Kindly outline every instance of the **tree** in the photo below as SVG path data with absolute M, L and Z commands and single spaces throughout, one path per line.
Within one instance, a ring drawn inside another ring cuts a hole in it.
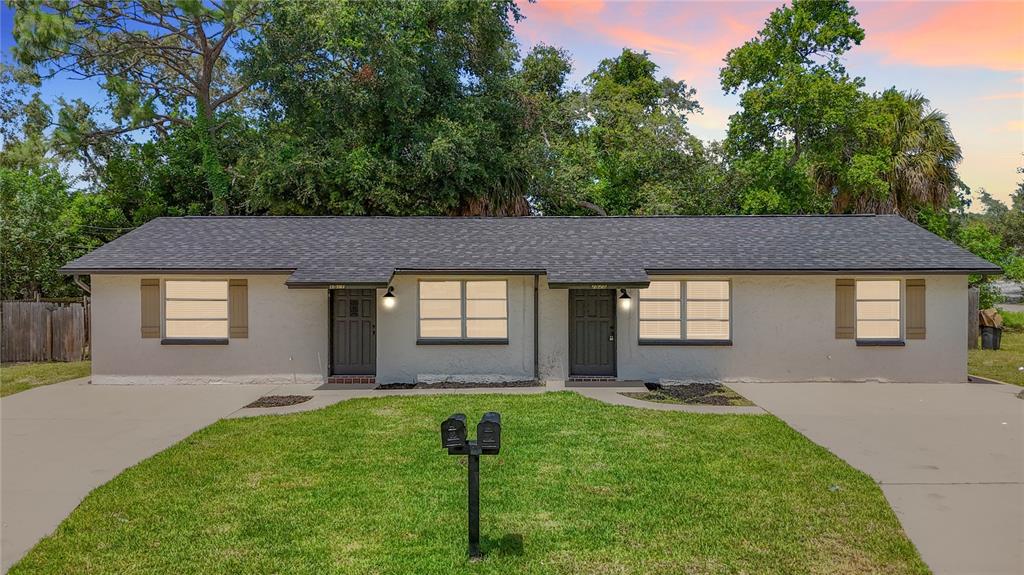
M 856 19 L 857 11 L 846 0 L 794 0 L 792 4 L 773 11 L 755 38 L 728 52 L 719 78 L 725 93 L 739 93 L 741 110 L 731 117 L 727 142 L 731 153 L 741 155 L 757 152 L 771 152 L 780 147 L 789 148 L 788 166 L 792 167 L 807 153 L 823 147 L 832 147 L 838 129 L 849 124 L 863 79 L 849 77 L 841 59 L 850 48 L 863 40 L 865 33 Z
M 694 92 L 685 82 L 657 76 L 658 67 L 646 53 L 624 49 L 618 57 L 603 60 L 583 81 L 586 91 L 574 94 L 567 101 L 565 112 L 572 122 L 558 147 L 558 167 L 554 168 L 556 184 L 544 202 L 544 213 L 593 213 L 606 214 L 691 213 L 720 209 L 707 189 L 721 181 L 715 156 L 717 149 L 710 151 L 686 130 L 687 115 L 700 111 Z
M 77 231 L 65 217 L 72 196 L 62 176 L 53 168 L 35 169 L 13 169 L 0 166 L 0 262 L 0 296 L 4 299 L 32 298 L 37 294 L 64 295 L 77 292 L 56 270 L 64 264 L 85 251 L 77 244 Z
M 0 63 L 0 134 L 3 144 L 0 154 L 0 166 L 15 169 L 41 169 L 55 166 L 57 158 L 52 157 L 49 139 L 46 133 L 51 117 L 51 109 L 42 99 L 38 92 L 31 92 L 31 77 L 5 64 Z
M 82 79 L 99 79 L 108 99 L 101 111 L 81 100 L 62 101 L 53 140 L 62 148 L 79 152 L 91 167 L 96 170 L 116 137 L 150 129 L 163 138 L 175 127 L 193 128 L 203 151 L 201 164 L 215 213 L 227 213 L 228 178 L 213 141 L 239 98 L 250 86 L 237 75 L 233 54 L 246 37 L 258 36 L 264 13 L 264 4 L 256 0 L 229 0 L 162 2 L 134 0 L 68 2 L 64 0 L 11 0 L 15 11 L 13 32 L 15 38 L 14 55 L 23 66 L 43 79 L 63 74 Z M 110 124 L 100 125 L 96 118 L 102 115 L 110 117 Z
M 1015 249 L 1020 256 L 1024 259 L 1024 178 L 1018 184 L 1016 188 L 1011 194 L 1011 207 L 1003 218 L 1003 236 L 1006 243 Z M 1017 169 L 1018 174 L 1024 174 L 1024 167 Z M 1024 272 L 1020 276 L 1024 281 Z
M 983 188 L 978 190 L 978 198 L 983 208 L 983 215 L 994 218 L 1001 218 L 1009 213 L 1009 208 L 1001 201 L 994 197 Z
M 1014 281 L 1024 281 L 1024 260 L 1003 242 L 1001 237 L 989 226 L 982 222 L 971 222 L 961 228 L 956 241 L 963 248 L 986 260 L 1002 267 L 1007 278 Z M 970 275 L 969 279 L 970 283 L 979 287 L 981 291 L 981 308 L 991 307 L 996 302 L 998 295 L 991 283 L 994 278 L 987 276 Z
M 944 113 L 930 108 L 927 98 L 915 93 L 904 93 L 892 88 L 879 94 L 863 97 L 858 103 L 857 120 L 847 127 L 843 139 L 844 145 L 830 150 L 820 150 L 813 158 L 812 176 L 820 193 L 833 198 L 833 212 L 849 212 L 897 213 L 914 221 L 923 207 L 945 210 L 957 204 L 964 190 L 956 169 L 962 157 L 961 150 L 952 133 Z
M 511 23 L 519 18 L 518 7 L 510 0 L 488 3 L 378 0 L 363 2 L 318 1 L 274 4 L 259 43 L 248 46 L 245 58 L 245 74 L 264 91 L 261 145 L 241 163 L 239 181 L 251 195 L 251 208 L 276 213 L 415 214 L 459 214 L 510 215 L 528 213 L 529 141 L 525 102 L 513 73 L 517 55 Z

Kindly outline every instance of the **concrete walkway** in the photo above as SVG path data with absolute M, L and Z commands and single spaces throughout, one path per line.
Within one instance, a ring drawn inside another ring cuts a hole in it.
M 732 414 L 766 414 L 764 410 L 755 406 L 729 406 L 693 405 L 658 403 L 634 399 L 620 394 L 624 392 L 638 392 L 638 387 L 566 388 L 560 386 L 508 387 L 456 389 L 364 390 L 340 389 L 336 387 L 307 384 L 285 385 L 276 389 L 273 393 L 287 395 L 310 395 L 312 399 L 306 402 L 290 406 L 270 408 L 245 408 L 237 410 L 228 417 L 237 418 L 273 414 L 295 413 L 319 409 L 349 399 L 367 397 L 430 395 L 443 394 L 533 394 L 554 391 L 572 391 L 587 397 L 611 404 L 664 411 L 675 411 L 693 413 Z
M 1015 397 L 1022 388 L 1007 385 L 955 384 L 775 383 L 771 384 L 729 384 L 733 389 L 784 420 L 791 426 L 876 480 L 920 554 L 937 575 L 1024 574 L 1024 401 Z
M 25 391 L 0 399 L 0 560 L 4 572 L 43 537 L 52 532 L 92 489 L 110 480 L 126 468 L 169 447 L 197 430 L 210 424 L 274 389 L 275 385 L 92 386 L 84 378 Z

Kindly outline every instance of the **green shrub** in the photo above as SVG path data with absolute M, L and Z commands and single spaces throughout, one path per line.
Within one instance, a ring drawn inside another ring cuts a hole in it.
M 1003 320 L 1004 329 L 1011 331 L 1024 331 L 1024 312 L 1019 312 L 1000 310 L 1000 314 Z

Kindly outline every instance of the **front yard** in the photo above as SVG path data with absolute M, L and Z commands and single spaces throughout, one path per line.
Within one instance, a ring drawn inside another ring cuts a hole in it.
M 532 395 L 453 395 L 350 400 L 316 412 L 221 421 L 130 469 L 89 495 L 65 522 L 12 569 L 11 573 L 677 573 L 928 573 L 874 482 L 771 416 L 713 415 L 661 412 L 606 405 L 568 392 Z M 474 564 L 466 560 L 466 458 L 449 456 L 439 446 L 439 422 L 450 413 L 464 410 L 473 426 L 488 409 L 503 413 L 503 453 L 481 459 L 481 505 L 484 560 Z
M 1024 365 L 1024 332 L 1019 332 L 1004 331 L 1002 335 L 1001 349 L 997 351 L 977 349 L 969 350 L 968 371 L 972 375 L 993 379 L 1016 385 L 1024 386 L 1024 373 L 1021 369 Z
M 87 361 L 76 362 L 13 363 L 0 365 L 0 397 L 11 395 L 34 387 L 56 383 L 89 375 L 91 363 Z

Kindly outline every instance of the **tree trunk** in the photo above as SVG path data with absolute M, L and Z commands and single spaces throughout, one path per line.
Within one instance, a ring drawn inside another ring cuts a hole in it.
M 215 120 L 211 97 L 211 90 L 214 66 L 218 56 L 217 48 L 210 45 L 200 22 L 196 22 L 197 45 L 203 52 L 196 93 L 196 128 L 202 152 L 202 168 L 211 197 L 213 214 L 218 215 L 227 215 L 229 211 L 227 201 L 229 189 L 229 181 L 220 160 L 215 138 Z M 226 29 L 223 34 L 229 34 Z
M 229 190 L 229 181 L 219 157 L 215 139 L 214 124 L 212 114 L 209 110 L 208 87 L 206 85 L 206 101 L 201 97 L 197 98 L 197 108 L 196 129 L 202 152 L 202 168 L 207 185 L 211 195 L 212 205 L 212 210 L 215 215 L 225 215 L 229 213 L 227 198 Z

